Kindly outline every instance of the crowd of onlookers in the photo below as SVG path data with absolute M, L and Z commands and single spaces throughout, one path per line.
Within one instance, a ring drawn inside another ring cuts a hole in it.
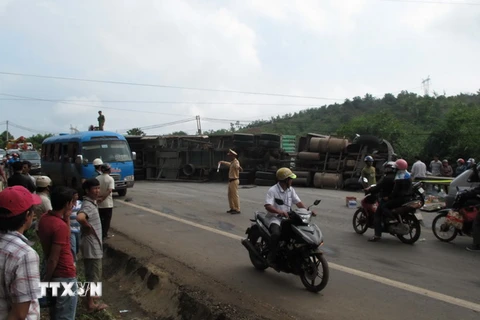
M 28 165 L 20 161 L 12 161 L 9 165 L 12 169 L 11 175 L 7 178 L 4 165 L 0 165 L 0 175 L 3 183 L 0 194 L 0 319 L 40 319 L 40 308 L 47 308 L 51 319 L 75 319 L 78 300 L 78 296 L 62 295 L 64 288 L 60 288 L 57 296 L 53 298 L 48 290 L 46 296 L 41 297 L 40 282 L 54 282 L 71 283 L 71 291 L 76 293 L 77 283 L 77 262 L 80 256 L 83 261 L 85 282 L 100 282 L 102 277 L 103 244 L 108 234 L 113 205 L 112 192 L 114 188 L 114 180 L 110 175 L 111 167 L 97 160 L 95 176 L 84 180 L 82 184 L 83 198 L 80 202 L 78 191 L 64 186 L 53 186 L 50 177 L 40 176 L 35 179 L 28 174 Z M 100 302 L 87 291 L 85 301 L 86 312 L 93 312 L 105 309 L 106 305 Z M 32 247 L 32 242 L 25 237 L 33 234 L 42 247 L 40 256 Z

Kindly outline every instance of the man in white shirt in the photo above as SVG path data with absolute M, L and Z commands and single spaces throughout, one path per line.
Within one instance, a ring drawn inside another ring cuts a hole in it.
M 104 163 L 101 167 L 102 174 L 95 178 L 100 182 L 100 195 L 97 201 L 102 228 L 103 240 L 111 237 L 113 235 L 108 235 L 108 229 L 109 231 L 113 210 L 113 198 L 112 193 L 115 187 L 114 179 L 110 175 L 111 171 L 111 167 L 108 163 Z
M 425 178 L 426 176 L 426 167 L 425 163 L 422 162 L 418 156 L 415 156 L 415 162 L 412 167 L 411 172 L 412 180 L 416 179 L 417 178 Z
M 289 218 L 288 213 L 294 204 L 299 208 L 306 208 L 306 207 L 296 193 L 293 187 L 291 187 L 293 179 L 297 176 L 288 168 L 281 168 L 277 171 L 276 176 L 278 183 L 270 188 L 267 193 L 265 203 L 265 208 L 268 212 L 267 217 L 269 219 L 269 223 L 268 227 L 271 234 L 270 251 L 267 258 L 269 264 L 275 268 L 275 261 L 278 250 L 278 245 L 281 234 L 281 222 L 283 218 Z M 275 200 L 278 199 L 284 203 L 279 205 Z

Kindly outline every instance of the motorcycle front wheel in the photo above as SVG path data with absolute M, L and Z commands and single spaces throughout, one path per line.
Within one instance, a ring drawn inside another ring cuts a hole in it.
M 261 236 L 257 226 L 254 226 L 250 231 L 248 238 L 248 242 L 249 240 L 261 255 L 262 250 L 266 245 L 265 241 L 264 240 Z M 253 266 L 258 270 L 262 271 L 268 268 L 268 264 L 258 258 L 256 255 L 249 252 L 249 257 Z
M 328 283 L 329 277 L 329 270 L 327 261 L 322 253 L 312 253 L 302 262 L 302 270 L 300 276 L 302 282 L 308 291 L 314 292 L 318 292 L 324 289 Z M 319 279 L 318 285 L 317 283 L 316 279 Z
M 441 213 L 435 217 L 432 223 L 432 231 L 436 238 L 443 242 L 449 242 L 455 239 L 458 233 L 457 229 L 456 229 L 452 226 L 448 225 L 446 222 L 447 213 Z
M 368 229 L 368 218 L 366 214 L 364 209 L 360 208 L 354 213 L 353 218 L 353 227 L 356 233 L 359 234 L 364 234 Z
M 413 244 L 419 239 L 421 232 L 421 227 L 420 223 L 414 216 L 410 215 L 406 215 L 402 217 L 402 223 L 407 224 L 409 228 L 409 233 L 406 235 L 397 235 L 397 236 L 403 243 L 408 244 Z

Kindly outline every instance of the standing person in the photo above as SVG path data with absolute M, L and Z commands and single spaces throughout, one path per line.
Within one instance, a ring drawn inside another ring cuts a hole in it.
M 419 156 L 415 156 L 414 159 L 415 159 L 415 163 L 412 165 L 411 174 L 412 180 L 414 180 L 417 178 L 426 178 L 426 167 L 425 163 L 422 162 Z
M 225 161 L 220 161 L 218 165 L 224 165 L 229 166 L 229 175 L 228 194 L 228 198 L 230 209 L 226 213 L 236 214 L 240 214 L 240 201 L 238 193 L 239 179 L 239 173 L 243 170 L 237 158 L 238 154 L 233 150 L 229 149 L 227 156 L 231 157 L 231 162 Z
M 24 162 L 23 160 L 23 174 L 30 178 L 35 186 L 36 186 L 36 179 L 32 176 L 31 176 L 29 172 L 30 172 L 32 165 L 30 161 L 25 160 Z
M 111 167 L 107 162 L 101 166 L 102 175 L 97 176 L 96 178 L 100 183 L 100 195 L 97 201 L 98 205 L 102 228 L 103 241 L 113 235 L 108 236 L 109 229 L 113 211 L 113 200 L 112 193 L 115 187 L 114 179 L 110 175 L 111 171 Z
M 452 177 L 453 175 L 453 170 L 451 166 L 449 164 L 447 159 L 445 159 L 442 161 L 441 174 L 443 177 Z
M 468 170 L 475 166 L 476 162 L 474 158 L 469 158 L 467 161 L 466 170 Z
M 48 282 L 59 282 L 72 283 L 71 291 L 76 293 L 77 289 L 76 269 L 70 245 L 70 216 L 73 205 L 73 199 L 75 191 L 67 187 L 62 186 L 58 186 L 51 193 L 52 210 L 42 216 L 39 223 L 38 229 L 38 233 L 46 261 L 45 273 L 43 277 L 43 281 Z M 50 307 L 50 319 L 57 320 L 66 320 L 75 319 L 78 296 L 62 295 L 65 289 L 61 287 L 55 300 L 55 304 Z
M 98 111 L 99 116 L 98 116 L 97 120 L 98 120 L 99 131 L 103 131 L 104 129 L 105 120 L 105 116 L 102 113 L 102 111 Z
M 458 176 L 463 173 L 466 169 L 466 167 L 464 159 L 460 158 L 458 159 L 457 160 L 457 167 L 455 171 L 455 176 Z
M 0 191 L 2 191 L 5 186 L 6 188 L 7 179 L 5 171 L 5 167 L 3 162 L 1 163 L 0 164 Z
M 70 239 L 71 249 L 75 264 L 76 264 L 77 258 L 80 248 L 80 225 L 77 220 L 77 214 L 81 207 L 82 203 L 79 199 L 78 191 L 74 190 L 73 202 L 73 206 L 72 211 L 70 217 L 70 232 L 71 230 Z
M 14 186 L 4 189 L 0 194 L 0 308 L 0 319 L 17 319 L 40 320 L 40 308 L 38 300 L 40 296 L 40 282 L 39 257 L 36 251 L 28 245 L 28 239 L 22 234 L 31 227 L 34 217 L 33 206 L 41 203 L 41 199 L 36 195 L 32 194 L 22 186 Z
M 36 194 L 41 198 L 42 202 L 40 205 L 35 207 L 35 212 L 37 220 L 35 226 L 35 230 L 38 231 L 38 223 L 42 215 L 52 210 L 52 207 L 50 197 L 50 188 L 52 183 L 51 179 L 47 176 L 39 176 L 36 181 L 37 188 L 36 189 Z
M 14 171 L 13 175 L 8 178 L 8 185 L 11 186 L 15 186 L 19 185 L 24 187 L 30 191 L 32 193 L 36 192 L 35 191 L 35 186 L 32 180 L 27 176 L 23 174 L 23 163 L 19 161 L 17 161 L 12 163 L 13 171 Z
M 77 220 L 81 226 L 81 235 L 80 250 L 84 260 L 85 278 L 86 282 L 100 282 L 102 278 L 102 263 L 103 253 L 102 230 L 100 218 L 97 203 L 100 191 L 100 183 L 96 178 L 91 178 L 84 181 L 82 185 L 85 194 L 82 205 L 77 215 Z M 90 295 L 90 291 L 87 291 L 87 311 L 92 312 L 106 309 L 108 306 L 104 304 L 96 304 L 94 298 Z
M 94 177 L 94 178 L 102 174 L 101 169 L 101 165 L 102 167 L 103 163 L 102 159 L 98 158 L 97 158 L 93 160 L 93 165 L 95 169 L 95 170 L 92 177 Z
M 366 164 L 364 168 L 362 169 L 360 178 L 366 178 L 368 181 L 368 186 L 370 186 L 376 184 L 376 171 L 374 166 L 373 165 L 373 161 L 374 161 L 373 157 L 369 156 L 366 156 L 364 160 L 365 164 Z
M 437 177 L 441 176 L 441 170 L 442 164 L 439 160 L 439 159 L 438 155 L 435 155 L 433 160 L 431 161 L 430 166 L 430 171 L 432 175 Z M 438 192 L 440 190 L 440 186 L 436 185 L 432 185 L 432 189 L 437 189 Z

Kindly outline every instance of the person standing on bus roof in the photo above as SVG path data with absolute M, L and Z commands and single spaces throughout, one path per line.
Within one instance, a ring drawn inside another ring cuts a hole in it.
M 102 111 L 98 111 L 99 117 L 97 118 L 99 126 L 99 131 L 103 131 L 104 129 L 105 120 L 105 116 L 102 113 Z
M 95 170 L 93 174 L 92 178 L 94 178 L 102 174 L 101 167 L 103 164 L 103 163 L 102 159 L 98 158 L 97 158 L 93 160 L 93 165 L 95 169 Z

